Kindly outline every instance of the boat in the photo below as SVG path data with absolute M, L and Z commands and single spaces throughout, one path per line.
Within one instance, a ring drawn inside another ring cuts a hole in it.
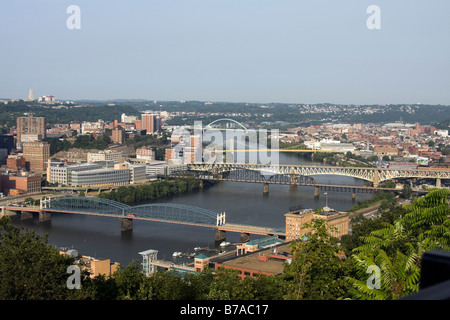
M 173 255 L 171 256 L 176 257 L 181 257 L 182 256 L 182 252 L 173 252 Z
M 228 246 L 232 243 L 224 241 L 221 243 L 220 244 L 221 248 L 222 247 Z
M 201 249 L 201 247 L 196 247 L 195 246 L 194 251 L 200 251 Z

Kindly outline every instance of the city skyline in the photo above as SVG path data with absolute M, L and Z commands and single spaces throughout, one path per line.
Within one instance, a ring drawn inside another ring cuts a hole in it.
M 279 103 L 393 104 L 412 103 L 450 105 L 450 73 L 448 33 L 450 23 L 446 17 L 450 4 L 444 0 L 427 3 L 423 1 L 350 1 L 340 4 L 329 0 L 312 3 L 299 3 L 295 1 L 208 1 L 170 1 L 172 2 L 149 1 L 131 5 L 116 1 L 77 1 L 76 5 L 80 8 L 80 29 L 70 30 L 66 22 L 72 15 L 66 11 L 74 3 L 46 1 L 33 2 L 17 1 L 3 5 L 0 14 L 0 39 L 9 46 L 0 53 L 3 63 L 0 68 L 4 76 L 0 82 L 0 99 L 26 99 L 31 88 L 35 96 L 51 94 L 61 100 L 111 100 L 115 99 L 178 100 Z M 370 15 L 366 11 L 370 5 L 377 5 L 381 10 L 381 30 L 371 30 L 365 25 Z

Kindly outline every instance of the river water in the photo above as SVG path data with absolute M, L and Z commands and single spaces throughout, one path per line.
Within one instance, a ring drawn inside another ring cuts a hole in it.
M 39 223 L 36 217 L 29 220 L 21 221 L 17 218 L 12 219 L 14 225 L 35 230 L 36 234 L 41 235 L 48 234 L 49 244 L 59 247 L 75 248 L 80 254 L 98 258 L 109 258 L 113 262 L 118 262 L 125 266 L 133 260 L 142 260 L 139 252 L 151 249 L 158 250 L 158 259 L 173 260 L 172 253 L 176 251 L 185 252 L 193 252 L 196 246 L 212 248 L 219 248 L 214 239 L 214 230 L 209 228 L 196 227 L 136 220 L 133 223 L 133 230 L 128 232 L 120 232 L 121 219 L 113 218 L 67 214 L 52 214 L 52 219 L 48 222 Z M 354 203 L 349 192 L 328 191 L 326 196 L 322 193 L 318 199 L 313 196 L 314 187 L 300 186 L 293 188 L 288 185 L 279 185 L 271 184 L 269 194 L 264 195 L 262 184 L 253 183 L 221 182 L 197 192 L 181 195 L 158 202 L 178 203 L 195 206 L 218 212 L 226 212 L 226 221 L 230 223 L 272 227 L 284 229 L 285 219 L 284 215 L 291 206 L 301 205 L 305 208 L 317 209 L 326 205 L 337 210 L 346 210 L 352 207 Z M 337 184 L 362 185 L 364 181 L 352 178 L 333 176 L 315 176 L 316 182 Z M 281 153 L 280 158 L 280 164 L 311 164 L 311 162 L 292 153 Z M 235 243 L 240 241 L 240 233 L 227 233 L 227 241 Z M 356 201 L 370 198 L 372 194 L 358 193 Z

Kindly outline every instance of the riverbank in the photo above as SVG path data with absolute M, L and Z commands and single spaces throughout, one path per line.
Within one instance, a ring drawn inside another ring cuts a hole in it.
M 379 201 L 366 208 L 364 208 L 354 211 L 348 211 L 349 213 L 349 218 L 351 219 L 360 215 L 365 215 L 372 214 L 378 212 L 378 211 L 381 206 L 383 202 L 382 200 Z
M 204 186 L 205 182 L 204 181 L 202 186 L 199 179 L 189 177 L 188 178 L 170 179 L 165 179 L 150 181 L 144 184 L 128 186 L 123 186 L 108 192 L 103 192 L 97 195 L 98 197 L 120 202 L 125 204 L 132 205 L 160 199 L 166 199 L 178 195 L 190 193 L 198 191 L 207 186 Z M 208 182 L 205 183 L 209 186 Z

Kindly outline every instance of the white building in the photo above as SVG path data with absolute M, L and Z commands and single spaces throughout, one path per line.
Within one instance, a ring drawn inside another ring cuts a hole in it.
M 73 187 L 80 186 L 93 186 L 112 185 L 116 186 L 125 185 L 129 184 L 131 176 L 129 168 L 123 169 L 108 169 L 100 169 L 76 172 L 72 172 L 72 179 L 71 183 Z
M 71 180 L 72 172 L 93 170 L 102 168 L 101 164 L 86 163 L 71 165 L 65 165 L 61 162 L 49 162 L 49 166 L 47 168 L 47 181 L 50 183 L 56 183 L 62 186 L 71 186 Z
M 107 151 L 103 151 L 92 153 L 91 152 L 87 154 L 87 162 L 90 163 L 101 161 L 106 161 L 123 162 L 125 158 L 123 152 L 118 152 L 111 150 L 105 150 Z
M 435 132 L 434 130 L 434 135 L 437 135 L 443 137 L 447 137 L 448 135 L 448 130 L 436 130 Z
M 146 172 L 146 166 L 144 165 L 129 165 L 130 175 L 130 184 L 133 184 L 145 181 L 147 179 Z
M 129 116 L 124 113 L 121 116 L 121 123 L 134 123 L 132 122 L 138 120 L 138 117 L 136 116 Z

